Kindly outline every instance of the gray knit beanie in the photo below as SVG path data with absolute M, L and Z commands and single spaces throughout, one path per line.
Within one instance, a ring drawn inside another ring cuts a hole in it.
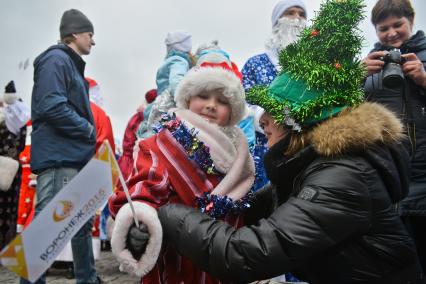
M 93 34 L 94 29 L 92 24 L 88 18 L 80 11 L 76 9 L 71 9 L 64 12 L 61 19 L 60 28 L 60 35 L 61 39 L 65 37 L 74 33 L 92 32 Z

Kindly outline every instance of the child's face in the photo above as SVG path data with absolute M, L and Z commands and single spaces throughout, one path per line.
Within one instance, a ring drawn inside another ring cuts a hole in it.
M 206 91 L 206 90 L 195 96 L 191 96 L 189 102 L 189 110 L 197 114 L 212 123 L 214 123 L 220 126 L 228 126 L 230 119 L 231 112 L 231 108 L 228 100 L 223 94 L 221 90 L 216 90 Z

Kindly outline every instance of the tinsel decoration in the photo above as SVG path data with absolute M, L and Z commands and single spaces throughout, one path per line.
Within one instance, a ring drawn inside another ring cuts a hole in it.
M 205 213 L 214 218 L 220 218 L 224 217 L 228 215 L 238 215 L 240 214 L 250 207 L 254 200 L 255 196 L 253 192 L 249 191 L 244 197 L 240 199 L 235 201 L 227 196 L 213 195 L 208 193 L 204 193 L 201 197 L 197 197 L 196 200 L 197 205 L 201 212 Z
M 266 86 L 255 87 L 250 90 L 247 97 L 249 102 L 262 106 L 265 110 L 273 116 L 277 122 L 282 122 L 285 118 L 283 112 L 287 106 L 293 119 L 303 126 L 308 121 L 323 120 L 324 111 L 341 107 L 356 106 L 363 101 L 362 81 L 366 71 L 360 62 L 359 54 L 362 47 L 363 38 L 358 27 L 360 21 L 364 18 L 363 11 L 365 6 L 362 0 L 329 0 L 322 3 L 320 9 L 315 18 L 311 27 L 307 28 L 302 32 L 298 41 L 288 46 L 279 53 L 279 61 L 282 68 L 281 74 L 286 73 L 293 79 L 304 81 L 307 90 L 317 90 L 321 94 L 314 99 L 304 100 L 302 94 L 299 102 L 291 102 L 284 99 L 280 100 L 271 97 Z
M 176 140 L 184 149 L 188 157 L 188 159 L 194 162 L 202 169 L 209 174 L 216 175 L 222 175 L 215 167 L 210 155 L 209 148 L 197 138 L 197 132 L 194 128 L 190 129 L 173 113 L 172 115 L 165 113 L 161 115 L 159 123 L 154 126 L 154 131 L 157 133 L 165 129 L 169 131 Z M 205 193 L 200 197 L 196 197 L 196 202 L 200 211 L 205 213 L 215 218 L 220 218 L 226 216 L 227 214 L 238 215 L 248 208 L 253 201 L 254 195 L 251 190 L 248 194 L 239 200 L 235 201 L 227 196 L 222 196 Z
M 214 163 L 210 155 L 209 147 L 197 138 L 197 131 L 193 128 L 189 129 L 185 125 L 174 113 L 171 115 L 165 113 L 161 115 L 159 123 L 154 126 L 154 131 L 158 133 L 159 132 L 164 129 L 169 130 L 172 135 L 180 145 L 182 145 L 189 160 L 193 161 L 195 163 L 208 174 L 217 175 L 221 175 L 221 173 L 215 168 Z

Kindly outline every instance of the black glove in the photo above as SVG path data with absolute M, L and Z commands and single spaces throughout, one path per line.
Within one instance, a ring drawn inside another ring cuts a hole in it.
M 127 235 L 126 244 L 127 249 L 131 252 L 132 256 L 137 260 L 139 260 L 144 252 L 145 252 L 146 248 L 150 236 L 146 225 L 142 223 L 140 223 L 138 229 L 135 224 L 131 226 Z

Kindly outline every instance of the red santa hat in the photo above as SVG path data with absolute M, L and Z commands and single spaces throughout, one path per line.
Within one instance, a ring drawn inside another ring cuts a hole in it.
M 231 109 L 231 117 L 229 125 L 236 125 L 245 115 L 247 110 L 246 108 L 245 93 L 241 81 L 242 76 L 237 67 L 233 62 L 230 67 L 227 62 L 217 63 L 204 62 L 198 67 L 192 68 L 184 77 L 180 83 L 176 91 L 175 98 L 177 107 L 188 109 L 188 105 L 190 97 L 195 96 L 206 90 L 223 89 L 224 96 L 228 98 Z

